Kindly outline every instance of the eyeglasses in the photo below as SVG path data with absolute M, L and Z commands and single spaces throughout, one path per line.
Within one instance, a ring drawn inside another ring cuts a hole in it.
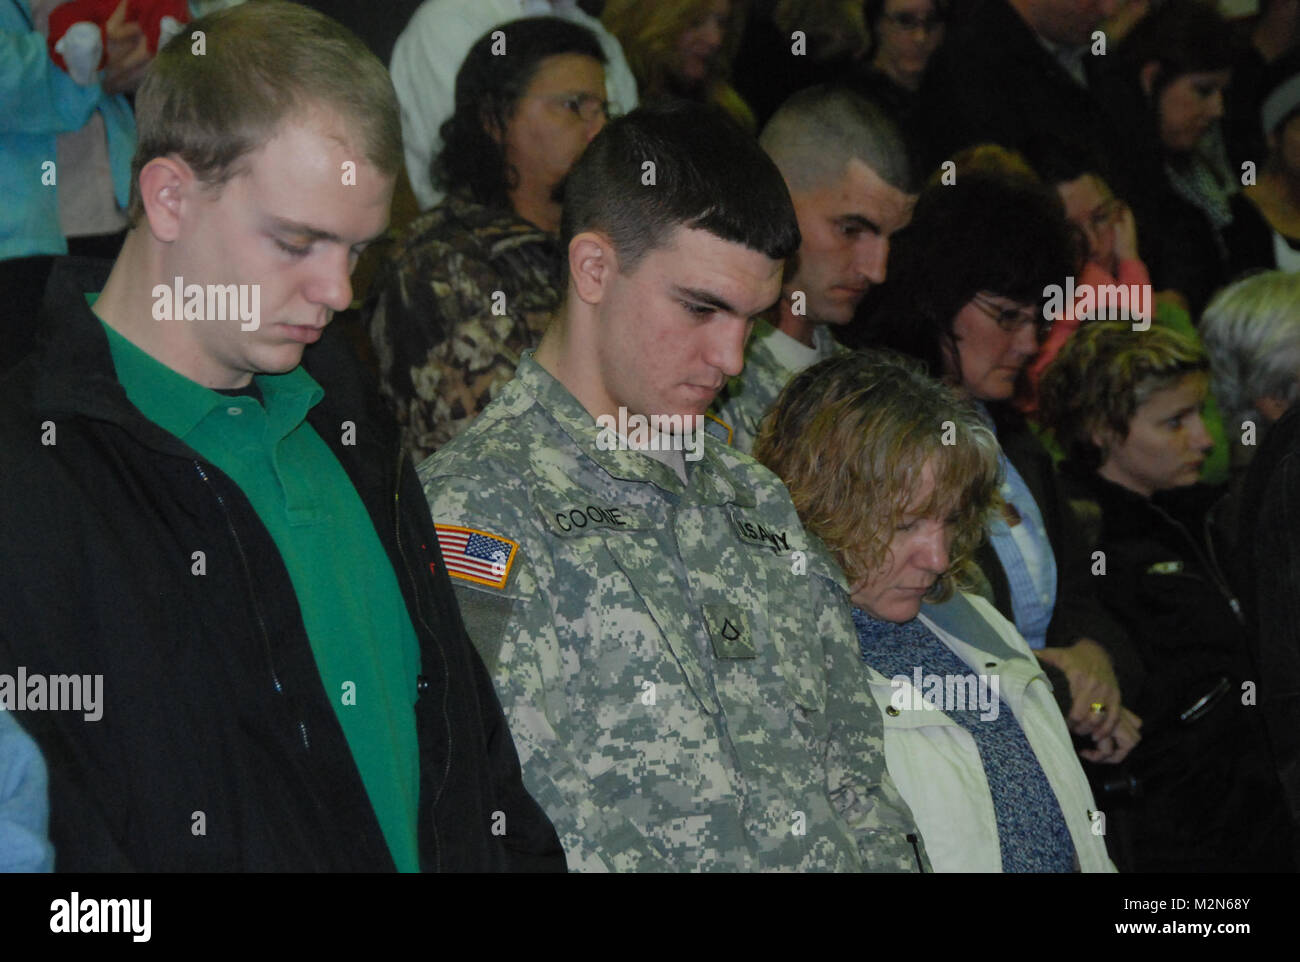
M 995 321 L 1001 330 L 1008 333 L 1016 333 L 1025 326 L 1034 326 L 1037 337 L 1041 340 L 1049 334 L 1053 325 L 1053 319 L 1045 316 L 1039 309 L 1032 307 L 1007 308 L 994 302 L 985 295 L 977 293 L 971 301 L 987 316 Z
M 915 14 L 906 12 L 893 14 L 883 14 L 883 18 L 891 22 L 901 30 L 907 32 L 912 32 L 919 29 L 928 34 L 934 32 L 943 27 L 945 22 L 942 17 L 935 15 L 921 17 Z
M 537 94 L 533 96 L 546 101 L 559 108 L 567 110 L 582 121 L 589 123 L 600 117 L 608 121 L 612 118 L 609 102 L 587 93 L 561 93 L 559 94 Z

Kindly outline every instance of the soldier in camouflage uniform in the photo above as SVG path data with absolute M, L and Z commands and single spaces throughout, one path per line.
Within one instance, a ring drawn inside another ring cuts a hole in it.
M 558 828 L 570 868 L 592 870 L 915 870 L 928 864 L 910 812 L 884 770 L 881 721 L 859 662 L 841 574 L 819 541 L 805 533 L 784 486 L 767 469 L 709 436 L 683 450 L 632 450 L 631 431 L 614 446 L 599 425 L 614 411 L 701 418 L 721 383 L 740 368 L 749 321 L 779 294 L 781 259 L 798 246 L 796 222 L 778 173 L 750 140 L 713 109 L 684 103 L 637 111 L 607 128 L 572 172 L 565 226 L 570 272 L 566 304 L 536 354 L 526 354 L 514 379 L 471 426 L 421 467 L 421 476 L 467 627 L 495 679 L 524 767 L 526 784 Z M 648 189 L 642 177 L 647 162 L 658 176 Z M 684 441 L 684 435 L 659 434 L 657 442 Z
M 770 118 L 759 141 L 782 173 L 792 196 L 802 236 L 801 249 L 788 266 L 780 300 L 757 324 L 740 375 L 731 379 L 712 412 L 731 432 L 731 444 L 749 454 L 762 419 L 793 375 L 842 350 L 830 327 L 848 324 L 870 285 L 885 281 L 889 236 L 907 224 L 915 198 L 910 164 L 902 140 L 891 121 L 874 105 L 845 88 L 815 87 L 796 93 Z
M 380 369 L 381 390 L 394 407 L 406 445 L 416 464 L 461 431 L 511 378 L 524 350 L 536 347 L 561 299 L 561 253 L 555 238 L 561 207 L 557 190 L 573 161 L 605 122 L 603 53 L 595 36 L 584 27 L 555 18 L 529 18 L 502 25 L 504 55 L 488 34 L 470 50 L 458 76 L 456 113 L 446 127 L 446 143 L 435 175 L 449 195 L 407 227 L 375 283 L 364 313 Z M 488 134 L 489 125 L 505 131 L 499 138 Z

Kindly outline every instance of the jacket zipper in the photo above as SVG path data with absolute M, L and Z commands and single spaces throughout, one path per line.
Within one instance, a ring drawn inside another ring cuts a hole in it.
M 418 574 L 412 568 L 404 547 L 401 530 L 401 484 L 406 457 L 406 451 L 399 440 L 396 453 L 393 494 L 393 527 L 396 547 L 405 573 L 410 582 L 415 618 L 430 640 L 430 648 L 437 651 L 443 658 L 442 679 L 447 679 L 445 657 L 434 633 L 424 617 L 420 598 Z M 443 776 L 437 786 L 430 806 L 431 812 L 437 805 L 450 775 L 451 724 L 447 713 L 446 692 L 444 686 L 441 704 L 445 742 L 447 746 Z M 440 871 L 440 858 L 441 848 L 436 820 L 431 817 L 424 822 L 433 836 L 434 850 L 434 871 Z
M 1205 554 L 1185 526 L 1157 505 L 1151 503 L 1152 508 L 1181 533 L 1191 547 L 1195 555 L 1205 568 L 1211 580 L 1227 602 L 1239 624 L 1245 625 L 1245 621 L 1239 601 L 1232 592 L 1213 559 Z M 1212 541 L 1209 537 L 1207 514 L 1207 544 L 1212 552 Z
M 1222 569 L 1218 562 L 1214 547 L 1211 522 L 1213 514 L 1213 509 L 1205 513 L 1203 524 L 1203 531 L 1209 557 L 1215 571 L 1221 573 Z M 1228 584 L 1227 579 L 1223 578 L 1225 590 L 1229 597 L 1229 602 L 1239 621 L 1244 625 L 1245 619 L 1240 603 Z
M 256 601 L 251 574 L 241 540 L 230 516 L 229 508 L 220 492 L 215 487 L 199 461 L 192 461 L 196 471 L 221 508 L 229 532 L 236 546 L 250 596 L 253 600 L 252 608 L 256 617 L 266 652 L 274 688 L 277 693 L 283 694 L 283 688 L 275 667 L 269 636 L 260 608 Z M 308 731 L 304 720 L 299 719 L 297 723 L 301 739 L 306 750 L 310 751 L 310 741 Z

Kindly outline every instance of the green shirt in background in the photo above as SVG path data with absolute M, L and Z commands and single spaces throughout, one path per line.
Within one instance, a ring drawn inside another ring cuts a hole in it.
M 150 420 L 184 441 L 237 483 L 274 540 L 290 576 L 324 688 L 334 708 L 398 870 L 418 872 L 417 822 L 419 761 L 414 712 L 420 658 L 417 640 L 396 577 L 364 504 L 334 454 L 306 420 L 307 412 L 325 396 L 322 388 L 301 366 L 286 374 L 256 376 L 263 403 L 251 396 L 234 397 L 203 387 L 165 366 L 105 324 L 116 372 L 131 402 Z

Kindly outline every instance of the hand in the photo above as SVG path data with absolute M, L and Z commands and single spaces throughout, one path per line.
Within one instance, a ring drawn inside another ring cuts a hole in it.
M 1121 201 L 1116 201 L 1112 218 L 1113 240 L 1115 255 L 1120 260 L 1139 260 L 1136 225 L 1134 216 L 1131 209 Z
M 1071 708 L 1067 721 L 1070 730 L 1077 734 L 1091 736 L 1095 743 L 1112 736 L 1121 719 L 1121 703 L 1119 687 L 1108 655 L 1098 643 L 1083 637 L 1070 646 L 1062 648 L 1046 648 L 1035 651 L 1040 661 L 1058 668 L 1064 673 L 1069 684 L 1071 696 Z
M 1109 764 L 1117 764 L 1124 760 L 1141 739 L 1139 731 L 1142 725 L 1142 719 L 1126 708 L 1121 708 L 1121 718 L 1112 735 L 1095 743 L 1095 748 L 1079 750 L 1079 756 L 1091 762 Z
M 106 95 L 113 95 L 133 90 L 139 85 L 152 58 L 148 51 L 147 42 L 143 32 L 137 23 L 129 23 L 125 20 L 127 0 L 122 0 L 105 24 L 106 48 L 107 60 L 101 80 L 101 88 Z

